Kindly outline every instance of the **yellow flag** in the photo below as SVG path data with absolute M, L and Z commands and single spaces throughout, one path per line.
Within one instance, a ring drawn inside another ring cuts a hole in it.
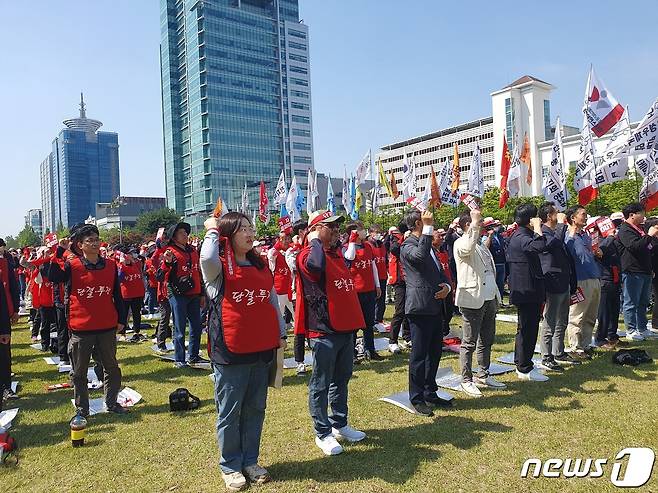
M 454 147 L 453 168 L 453 178 L 451 186 L 451 190 L 453 193 L 457 191 L 459 187 L 460 179 L 459 155 L 458 148 L 456 142 Z
M 362 205 L 362 195 L 361 191 L 360 186 L 357 186 L 356 189 L 356 193 L 355 204 L 356 210 L 360 210 L 360 209 Z
M 394 199 L 396 198 L 394 195 L 393 191 L 389 182 L 386 178 L 383 167 L 381 161 L 382 160 L 378 160 L 378 166 L 379 178 L 380 184 L 384 186 L 389 196 Z

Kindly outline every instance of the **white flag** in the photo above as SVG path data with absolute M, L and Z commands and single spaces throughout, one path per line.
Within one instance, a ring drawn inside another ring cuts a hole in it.
M 512 159 L 508 175 L 507 188 L 510 197 L 519 197 L 521 186 L 521 164 L 519 151 L 519 147 L 516 142 L 514 142 Z
M 248 193 L 246 181 L 245 183 L 242 195 L 241 207 L 241 211 L 244 215 L 248 213 L 249 205 Z
M 317 191 L 317 172 L 314 177 L 314 175 L 311 169 L 308 170 L 307 185 L 307 212 L 309 215 L 317 209 L 317 202 L 319 195 Z
M 628 115 L 628 111 L 625 111 L 623 116 L 616 126 L 612 136 L 604 152 L 602 157 L 598 158 L 595 174 L 595 185 L 597 188 L 603 185 L 616 182 L 625 179 L 628 169 L 629 164 L 627 155 L 622 153 L 612 159 L 608 156 L 614 156 L 616 152 L 615 149 L 623 142 L 627 142 L 631 136 L 631 130 Z
M 447 157 L 444 168 L 442 166 L 439 176 L 439 188 L 441 195 L 441 203 L 453 207 L 457 207 L 459 203 L 461 194 L 459 188 L 454 194 L 451 189 L 452 181 L 452 166 L 449 159 Z
M 427 210 L 431 197 L 431 175 L 428 175 L 423 192 L 417 197 L 412 197 L 409 203 L 411 206 L 415 207 L 422 212 Z
M 410 163 L 407 159 L 406 152 L 405 150 L 403 160 L 403 169 L 402 190 L 403 198 L 407 202 L 416 196 L 416 176 L 415 163 Z
M 590 94 L 592 91 L 592 78 L 593 70 L 591 70 L 588 78 L 583 106 L 583 126 L 581 132 L 581 136 L 579 152 L 579 158 L 577 162 L 574 180 L 574 189 L 579 192 L 579 203 L 584 206 L 596 195 L 593 190 L 595 182 L 595 154 L 590 122 L 591 116 L 587 114 L 590 109 Z
M 287 191 L 284 172 L 282 169 L 274 194 L 274 202 L 275 206 L 279 206 L 285 203 L 287 195 Z
M 654 209 L 658 204 L 658 149 L 654 148 L 650 154 L 644 159 L 645 163 L 645 175 L 643 180 L 642 187 L 639 194 L 639 200 L 645 207 L 647 211 Z
M 484 185 L 482 171 L 481 155 L 479 145 L 479 140 L 476 140 L 475 149 L 473 153 L 471 165 L 468 177 L 468 184 L 466 193 L 472 196 L 482 198 L 484 194 Z
M 369 150 L 357 166 L 355 173 L 355 176 L 357 180 L 357 186 L 365 182 L 367 178 L 370 174 L 371 166 L 371 151 Z
M 302 217 L 297 207 L 298 201 L 298 188 L 296 180 L 296 177 L 293 173 L 293 178 L 286 200 L 285 205 L 288 212 L 290 216 L 291 222 L 294 222 Z
M 555 133 L 552 149 L 552 155 L 550 164 L 547 172 L 544 178 L 542 187 L 543 191 L 543 195 L 547 201 L 551 201 L 555 203 L 556 207 L 559 211 L 564 211 L 567 206 L 568 194 L 566 186 L 566 180 L 563 147 L 561 133 L 560 121 L 558 117 L 556 122 Z
M 342 186 L 342 203 L 348 216 L 352 211 L 352 206 L 350 194 L 350 189 L 349 182 L 347 176 L 346 167 L 344 167 L 344 174 Z
M 602 81 L 597 76 L 592 66 L 588 78 L 588 86 L 583 111 L 592 133 L 600 137 L 607 133 L 620 119 L 624 111 L 623 107 L 610 92 Z

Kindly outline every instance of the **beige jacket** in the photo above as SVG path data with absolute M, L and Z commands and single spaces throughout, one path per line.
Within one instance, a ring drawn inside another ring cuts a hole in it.
M 485 299 L 485 292 L 493 288 L 497 301 L 501 303 L 501 295 L 494 281 L 492 286 L 484 286 L 486 264 L 495 277 L 495 264 L 489 249 L 479 244 L 480 235 L 479 233 L 480 227 L 472 227 L 458 239 L 454 242 L 453 251 L 457 274 L 457 285 L 455 295 L 455 306 L 479 310 L 483 306 Z

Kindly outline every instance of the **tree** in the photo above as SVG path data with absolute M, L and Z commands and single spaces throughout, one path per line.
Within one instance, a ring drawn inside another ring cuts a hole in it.
M 256 224 L 256 238 L 274 237 L 278 236 L 280 230 L 278 224 L 279 214 L 272 214 L 269 222 L 266 224 L 261 221 L 257 217 Z
M 37 235 L 32 226 L 26 224 L 22 231 L 18 235 L 16 239 L 20 247 L 33 246 L 37 246 L 41 245 L 41 238 Z
M 156 234 L 159 228 L 163 227 L 166 229 L 173 225 L 177 224 L 181 219 L 180 215 L 173 209 L 164 208 L 159 210 L 149 211 L 138 216 L 134 230 L 135 231 L 143 235 L 147 236 Z
M 7 249 L 15 249 L 20 248 L 20 246 L 18 240 L 12 236 L 9 235 L 4 238 L 6 245 Z

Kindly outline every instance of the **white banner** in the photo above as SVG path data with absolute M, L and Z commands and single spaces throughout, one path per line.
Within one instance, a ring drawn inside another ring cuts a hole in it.
M 597 158 L 594 187 L 597 187 L 625 179 L 628 169 L 628 160 L 627 153 L 620 154 L 616 159 L 609 159 L 609 156 L 614 155 L 614 150 L 619 144 L 627 141 L 631 136 L 631 129 L 627 109 L 614 130 L 614 132 L 601 158 Z
M 357 181 L 357 185 L 364 183 L 370 174 L 371 164 L 371 154 L 370 149 L 357 166 L 355 174 Z
M 407 201 L 411 198 L 416 196 L 416 177 L 415 162 L 409 163 L 406 156 L 406 151 L 404 151 L 403 166 L 403 171 L 402 188 L 403 198 Z
M 644 163 L 643 162 L 645 173 L 643 183 L 639 195 L 639 201 L 644 204 L 656 194 L 658 193 L 658 149 L 654 148 L 647 158 L 643 159 Z M 651 203 L 647 208 L 648 210 L 653 208 Z M 655 202 L 654 198 L 651 202 Z
M 649 153 L 655 147 L 658 142 L 658 98 L 652 105 L 648 110 L 643 119 L 635 130 L 629 132 L 629 137 L 625 136 L 614 144 L 607 147 L 604 156 L 604 161 L 611 161 L 619 157 L 625 157 Z
M 438 183 L 441 196 L 441 203 L 453 207 L 457 207 L 459 203 L 461 194 L 459 190 L 452 194 L 451 186 L 452 182 L 452 166 L 449 159 L 446 159 L 445 166 L 441 170 L 439 176 L 439 183 Z
M 287 191 L 284 172 L 283 169 L 278 181 L 274 194 L 274 205 L 279 206 L 285 203 L 287 195 Z
M 595 157 L 591 127 L 588 117 L 588 109 L 590 106 L 590 94 L 592 82 L 593 69 L 589 75 L 586 87 L 583 106 L 583 125 L 581 131 L 581 136 L 579 152 L 579 158 L 576 165 L 576 171 L 574 177 L 574 188 L 577 191 L 594 186 L 594 179 Z
M 547 201 L 551 201 L 556 204 L 556 208 L 560 211 L 564 211 L 567 206 L 568 194 L 566 186 L 566 182 L 563 147 L 559 117 L 556 122 L 555 133 L 552 149 L 552 155 L 550 165 L 542 184 L 543 195 Z
M 519 152 L 519 147 L 516 142 L 514 144 L 512 160 L 509 171 L 508 175 L 507 188 L 510 197 L 518 197 L 520 192 L 521 184 L 521 164 Z
M 482 198 L 484 194 L 484 185 L 482 171 L 481 155 L 479 145 L 479 139 L 475 145 L 475 149 L 473 153 L 471 165 L 468 177 L 468 184 L 466 193 L 472 196 Z

